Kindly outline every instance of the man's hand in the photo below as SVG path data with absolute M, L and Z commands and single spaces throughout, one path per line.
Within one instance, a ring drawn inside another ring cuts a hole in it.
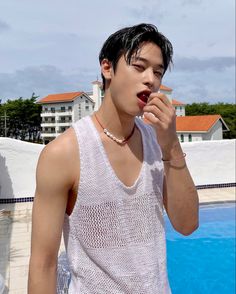
M 161 93 L 152 93 L 149 97 L 147 104 L 143 109 L 145 119 L 156 129 L 158 142 L 161 148 L 164 157 L 168 158 L 172 157 L 171 154 L 173 149 L 175 149 L 176 145 L 179 145 L 179 141 L 176 132 L 176 114 L 175 109 L 172 105 L 167 96 Z
M 190 235 L 198 226 L 198 210 L 199 202 L 196 188 L 186 165 L 182 150 L 176 132 L 176 117 L 175 110 L 168 98 L 164 94 L 158 93 L 152 93 L 149 97 L 147 104 L 143 109 L 145 118 L 156 130 L 158 142 L 161 148 L 163 158 L 167 160 L 173 160 L 174 164 L 164 164 L 164 173 L 165 173 L 163 185 L 163 202 L 169 218 L 174 228 L 180 233 L 184 235 Z

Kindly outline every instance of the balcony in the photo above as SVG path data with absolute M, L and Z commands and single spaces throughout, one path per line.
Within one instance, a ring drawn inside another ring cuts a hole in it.
M 49 110 L 51 111 L 47 110 L 48 111 L 43 110 L 41 113 L 41 117 L 55 117 L 56 116 L 56 112 L 54 111 L 53 111 Z
M 67 112 L 71 113 L 72 111 L 72 109 L 56 109 L 56 112 Z
M 44 119 L 41 123 L 41 127 L 47 127 L 54 126 L 55 125 L 55 121 L 44 121 Z
M 59 109 L 55 111 L 60 115 L 58 116 L 67 116 L 67 115 L 71 116 L 72 114 L 72 109 Z
M 58 120 L 55 122 L 61 126 L 71 126 L 72 124 L 72 120 L 59 120 L 61 119 Z
M 48 137 L 46 138 L 52 137 L 56 137 L 57 136 L 56 131 L 47 131 L 43 130 L 42 132 L 41 130 L 41 136 L 44 137 Z
M 54 110 L 42 110 L 41 115 L 41 117 L 46 117 L 44 116 L 48 117 L 50 116 L 54 117 L 59 114 L 60 116 L 71 115 L 72 115 L 72 109 L 54 109 L 56 110 L 52 109 Z
M 56 133 L 56 131 L 54 130 L 42 130 L 41 133 L 50 133 L 48 134 Z

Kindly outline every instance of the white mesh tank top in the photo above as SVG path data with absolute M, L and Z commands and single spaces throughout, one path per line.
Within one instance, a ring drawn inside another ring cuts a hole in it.
M 142 135 L 143 149 L 143 164 L 139 175 L 133 186 L 127 187 L 119 180 L 111 166 L 98 132 L 89 115 L 73 124 L 74 129 L 78 140 L 80 156 L 80 179 L 77 200 L 70 216 L 65 216 L 63 231 L 67 256 L 72 277 L 68 293 L 79 294 L 162 294 L 171 293 L 169 286 L 166 267 L 166 244 L 163 217 L 163 200 L 162 196 L 163 174 L 163 167 L 160 149 L 156 141 L 156 136 L 152 127 L 144 124 L 140 119 L 136 118 L 136 124 Z

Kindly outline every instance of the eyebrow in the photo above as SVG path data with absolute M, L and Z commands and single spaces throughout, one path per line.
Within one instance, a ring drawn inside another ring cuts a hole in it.
M 141 61 L 147 64 L 148 63 L 150 62 L 146 59 L 142 57 L 134 57 L 134 60 L 139 61 Z M 157 64 L 156 66 L 159 68 L 164 69 L 164 65 L 162 64 Z

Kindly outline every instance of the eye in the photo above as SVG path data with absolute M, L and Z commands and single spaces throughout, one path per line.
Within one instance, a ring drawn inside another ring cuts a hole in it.
M 163 74 L 161 71 L 154 71 L 154 73 L 158 78 L 162 78 Z
M 142 71 L 145 69 L 143 65 L 137 64 L 132 64 L 137 70 Z

